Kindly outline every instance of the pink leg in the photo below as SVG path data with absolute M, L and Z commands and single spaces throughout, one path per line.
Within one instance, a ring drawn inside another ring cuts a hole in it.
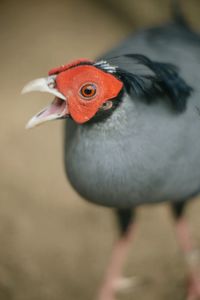
M 101 288 L 98 296 L 98 300 L 115 300 L 115 295 L 117 282 L 122 278 L 122 271 L 125 260 L 130 246 L 133 234 L 135 227 L 136 226 L 132 223 L 127 230 L 116 243 L 114 247 L 110 262 Z
M 184 254 L 188 268 L 189 275 L 188 288 L 188 296 L 187 300 L 200 300 L 200 276 L 198 268 L 199 266 L 199 261 L 198 252 L 196 251 L 191 239 L 191 233 L 190 233 L 188 224 L 184 217 L 180 217 L 177 221 L 176 226 L 177 235 L 180 246 Z

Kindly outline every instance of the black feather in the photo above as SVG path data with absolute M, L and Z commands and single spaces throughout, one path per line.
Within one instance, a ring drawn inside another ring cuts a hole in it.
M 153 73 L 153 75 L 149 75 L 141 74 L 140 75 L 131 73 L 121 68 L 117 68 L 116 72 L 116 76 L 121 80 L 122 80 L 127 91 L 129 94 L 133 90 L 137 96 L 141 96 L 147 99 L 151 100 L 156 98 L 160 96 L 167 96 L 170 100 L 173 106 L 177 112 L 182 112 L 186 109 L 188 97 L 189 97 L 193 89 L 180 77 L 177 67 L 171 64 L 158 62 L 153 61 L 143 55 L 135 54 L 126 54 L 125 57 L 133 59 L 137 61 L 141 64 L 149 68 Z
M 180 4 L 180 1 L 178 0 L 172 0 L 171 3 L 171 8 L 173 20 L 175 21 L 175 23 L 184 27 L 189 28 L 189 27 L 188 23 L 184 15 L 183 14 Z
M 177 219 L 181 218 L 184 212 L 185 208 L 187 202 L 185 201 L 183 202 L 175 202 L 171 204 L 172 211 L 175 219 Z
M 149 102 L 159 97 L 168 97 L 176 112 L 182 112 L 186 109 L 188 97 L 189 97 L 193 89 L 180 77 L 178 68 L 172 64 L 153 61 L 147 57 L 143 55 L 137 54 L 126 54 L 120 57 L 120 59 L 124 57 L 135 60 L 139 63 L 147 67 L 152 71 L 152 75 L 140 74 L 135 74 L 128 71 L 119 67 L 114 67 L 110 65 L 106 61 L 102 61 L 94 63 L 90 62 L 82 62 L 75 66 L 83 65 L 92 65 L 101 70 L 107 73 L 110 73 L 115 76 L 119 79 L 124 83 L 124 87 L 129 94 L 133 91 L 136 96 L 145 98 L 145 100 Z M 73 65 L 71 68 L 75 67 Z
M 132 209 L 117 209 L 116 212 L 117 219 L 119 226 L 120 231 L 122 235 L 126 234 L 129 227 L 134 221 L 135 217 L 135 211 Z

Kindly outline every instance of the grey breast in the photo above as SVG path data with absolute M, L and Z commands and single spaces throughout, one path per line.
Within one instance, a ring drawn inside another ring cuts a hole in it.
M 200 38 L 193 39 L 189 33 L 184 33 L 182 28 L 171 25 L 158 29 L 154 29 L 141 32 L 130 38 L 104 56 L 111 63 L 126 68 L 131 71 L 137 72 L 137 65 L 119 57 L 112 59 L 113 56 L 130 53 L 141 53 L 157 61 L 169 62 L 178 66 L 182 77 L 195 89 L 188 102 L 187 111 L 178 114 L 173 111 L 166 99 L 161 99 L 148 105 L 135 96 L 125 94 L 122 103 L 105 122 L 88 125 L 79 125 L 70 120 L 66 120 L 65 133 L 65 166 L 67 175 L 73 187 L 87 200 L 102 205 L 116 207 L 130 207 L 139 204 L 166 201 L 183 201 L 200 190 L 200 96 L 199 84 L 200 80 L 200 51 Z

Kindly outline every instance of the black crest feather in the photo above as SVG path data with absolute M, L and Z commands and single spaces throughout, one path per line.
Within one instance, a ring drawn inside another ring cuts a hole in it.
M 141 64 L 147 67 L 152 71 L 152 75 L 139 74 L 134 74 L 120 68 L 116 68 L 116 76 L 121 80 L 122 80 L 127 91 L 129 94 L 133 90 L 136 94 L 136 95 L 145 97 L 147 100 L 153 99 L 159 96 L 167 96 L 170 100 L 173 106 L 177 112 L 181 112 L 185 110 L 187 104 L 187 100 L 190 95 L 193 89 L 179 76 L 179 72 L 177 67 L 171 64 L 158 62 L 153 61 L 143 55 L 135 54 L 126 54 L 125 57 L 130 58 L 135 60 Z

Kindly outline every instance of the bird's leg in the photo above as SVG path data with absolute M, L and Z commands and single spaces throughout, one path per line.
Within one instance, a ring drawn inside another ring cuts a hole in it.
M 176 221 L 176 230 L 178 241 L 183 252 L 188 269 L 188 296 L 187 300 L 200 300 L 200 284 L 199 261 L 199 257 L 198 252 L 192 241 L 191 234 L 189 229 L 189 225 L 183 214 L 184 207 L 184 203 L 177 203 L 173 205 L 173 210 L 175 215 Z
M 122 280 L 122 272 L 124 263 L 131 243 L 133 234 L 135 227 L 133 220 L 133 214 L 131 210 L 118 210 L 117 212 L 118 220 L 120 225 L 121 231 L 121 236 L 116 243 L 113 250 L 109 264 L 107 269 L 103 283 L 98 296 L 98 300 L 114 300 L 116 291 L 122 286 L 127 284 L 126 279 Z

